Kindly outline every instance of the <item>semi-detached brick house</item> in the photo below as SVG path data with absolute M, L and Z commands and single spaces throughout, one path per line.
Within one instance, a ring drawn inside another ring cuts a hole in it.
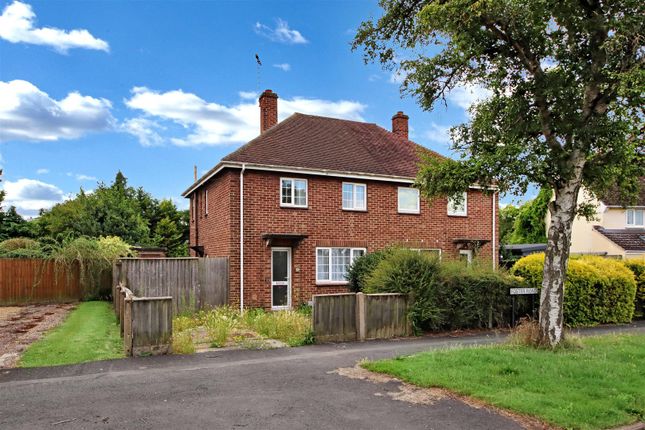
M 346 291 L 345 273 L 356 256 L 392 245 L 402 246 L 447 257 L 473 258 L 474 253 L 496 265 L 498 197 L 472 186 L 459 206 L 444 198 L 428 202 L 411 186 L 417 173 L 421 152 L 436 157 L 441 156 L 408 140 L 408 117 L 400 112 L 392 117 L 392 132 L 373 124 L 296 113 L 278 124 L 278 95 L 267 89 L 260 97 L 261 134 L 229 155 L 185 191 L 183 196 L 190 198 L 190 247 L 194 256 L 229 256 L 230 305 L 282 309 L 310 301 L 313 295 Z

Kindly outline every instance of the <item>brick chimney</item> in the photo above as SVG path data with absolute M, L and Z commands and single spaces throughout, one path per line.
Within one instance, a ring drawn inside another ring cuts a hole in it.
M 260 113 L 260 117 L 261 125 L 260 123 L 261 134 L 278 123 L 278 95 L 268 88 L 261 95 L 259 99 Z
M 408 139 L 408 119 L 410 118 L 401 111 L 398 111 L 392 118 L 392 131 L 393 133 L 406 139 Z

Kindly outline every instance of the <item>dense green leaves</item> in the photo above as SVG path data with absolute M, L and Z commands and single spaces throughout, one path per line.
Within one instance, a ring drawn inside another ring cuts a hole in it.
M 645 84 L 643 36 L 645 5 L 638 0 L 625 0 L 613 2 L 537 0 L 528 2 L 513 0 L 455 0 L 443 1 L 381 0 L 384 15 L 377 20 L 363 22 L 355 38 L 354 48 L 363 48 L 366 61 L 379 61 L 387 67 L 398 68 L 405 77 L 402 90 L 418 99 L 422 107 L 430 109 L 452 89 L 467 84 L 485 86 L 490 92 L 490 97 L 472 107 L 469 122 L 453 129 L 454 149 L 463 156 L 459 161 L 429 162 L 419 175 L 419 186 L 428 198 L 463 191 L 469 183 L 496 184 L 502 192 L 524 194 L 530 183 L 554 189 L 574 176 L 573 159 L 582 154 L 584 159 L 583 186 L 599 194 L 615 183 L 621 186 L 627 200 L 635 194 L 637 178 L 645 172 L 645 152 L 643 148 L 643 88 Z

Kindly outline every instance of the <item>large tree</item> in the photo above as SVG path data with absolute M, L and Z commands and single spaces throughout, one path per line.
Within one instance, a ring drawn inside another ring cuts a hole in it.
M 523 194 L 531 183 L 554 191 L 554 200 L 548 205 L 552 221 L 549 229 L 540 304 L 540 342 L 555 347 L 563 337 L 563 293 L 569 254 L 572 221 L 576 215 L 587 212 L 587 206 L 577 203 L 581 186 L 598 195 L 616 185 L 627 203 L 638 190 L 638 177 L 644 174 L 643 117 L 645 79 L 644 50 L 645 3 L 640 0 L 598 1 L 594 0 L 381 0 L 382 18 L 362 22 L 354 41 L 354 48 L 364 48 L 366 61 L 378 61 L 404 75 L 402 91 L 417 98 L 422 107 L 429 110 L 457 86 L 474 85 L 489 89 L 491 96 L 471 107 L 469 122 L 452 130 L 453 147 L 463 156 L 458 160 L 426 160 L 416 183 L 428 199 L 465 190 L 470 184 L 495 185 L 501 193 Z

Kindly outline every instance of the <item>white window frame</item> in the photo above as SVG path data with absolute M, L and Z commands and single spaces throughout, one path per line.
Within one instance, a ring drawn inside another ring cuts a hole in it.
M 626 210 L 625 214 L 626 218 L 626 227 L 629 228 L 641 228 L 645 227 L 645 209 L 637 208 L 631 208 Z M 636 224 L 636 212 L 638 211 L 642 211 L 643 213 L 643 223 L 641 224 Z M 629 215 L 630 211 L 632 214 L 633 223 L 629 224 Z
M 398 213 L 407 214 L 420 214 L 420 194 L 419 189 L 411 187 L 398 187 L 397 192 L 397 203 Z M 400 207 L 400 203 L 399 194 L 402 190 L 415 190 L 417 194 L 417 206 L 416 210 L 410 209 L 403 209 Z
M 342 182 L 341 191 L 341 205 L 343 210 L 352 211 L 367 211 L 367 186 L 365 183 L 347 182 Z M 352 185 L 352 207 L 345 207 L 344 205 L 345 201 L 344 196 L 344 189 L 345 185 Z M 357 186 L 362 186 L 364 189 L 364 207 L 357 207 L 356 194 L 355 190 Z
M 308 180 L 303 178 L 285 177 L 281 177 L 279 184 L 279 195 L 280 207 L 295 208 L 308 208 Z M 292 202 L 295 202 L 295 181 L 305 181 L 305 205 L 297 205 Z M 291 199 L 292 203 L 283 203 L 282 198 L 282 181 L 292 181 L 291 194 Z
M 453 197 L 448 197 L 447 208 L 447 216 L 454 216 L 467 217 L 468 211 L 468 192 L 463 192 L 463 211 L 454 210 Z
M 474 254 L 473 250 L 465 249 L 459 250 L 459 256 L 466 255 L 467 257 L 467 264 L 472 264 Z
M 205 216 L 208 216 L 209 212 L 208 201 L 208 189 L 206 189 L 205 192 Z
M 354 254 L 355 251 L 362 251 L 364 256 L 367 252 L 367 249 L 359 247 L 337 247 L 316 247 L 315 252 L 315 259 L 316 263 L 315 266 L 316 285 L 347 285 L 349 281 L 347 280 L 331 280 L 332 256 L 332 249 L 350 249 L 350 268 L 353 263 L 355 259 Z M 328 271 L 329 279 L 319 279 L 318 276 L 319 271 L 318 270 L 319 266 L 318 259 L 318 250 L 328 250 Z

